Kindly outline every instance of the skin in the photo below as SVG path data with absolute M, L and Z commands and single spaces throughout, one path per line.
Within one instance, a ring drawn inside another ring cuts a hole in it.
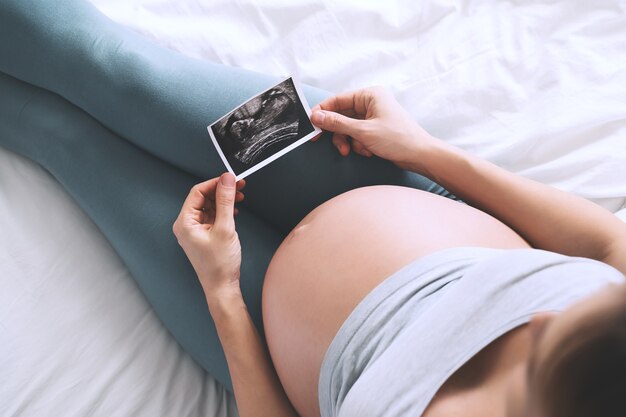
M 609 311 L 623 305 L 626 300 L 626 284 L 613 284 L 606 287 L 594 295 L 575 304 L 562 313 L 544 313 L 536 315 L 528 326 L 528 330 L 530 342 L 525 360 L 520 363 L 508 376 L 508 382 L 505 395 L 505 412 L 507 417 L 544 416 L 538 401 L 533 400 L 533 392 L 541 389 L 543 382 L 541 371 L 545 364 L 550 362 L 550 358 L 557 356 L 561 345 L 561 341 L 584 328 L 591 326 L 602 321 Z
M 341 155 L 348 156 L 352 150 L 361 157 L 382 157 L 401 167 L 429 177 L 471 205 L 467 206 L 407 187 L 385 186 L 366 187 L 344 193 L 319 206 L 303 219 L 280 245 L 267 270 L 263 292 L 263 316 L 268 346 L 264 346 L 249 317 L 239 287 L 240 247 L 233 218 L 235 202 L 243 200 L 243 181 L 235 185 L 233 176 L 227 173 L 193 187 L 172 229 L 197 272 L 228 361 L 240 416 L 318 416 L 317 387 L 321 359 L 337 330 L 359 301 L 386 277 L 410 261 L 443 248 L 469 245 L 502 248 L 532 247 L 599 260 L 626 273 L 626 225 L 604 209 L 581 198 L 513 174 L 431 136 L 414 121 L 384 88 L 369 88 L 333 96 L 313 108 L 312 123 L 334 134 L 332 140 Z M 451 376 L 439 390 L 424 414 L 428 417 L 448 416 L 519 417 L 530 415 L 541 417 L 541 408 L 529 388 L 541 383 L 539 373 L 526 377 L 529 360 L 540 370 L 567 335 L 599 320 L 605 308 L 624 299 L 610 289 L 592 296 L 557 316 L 540 312 L 529 324 L 515 328 L 486 347 Z
M 317 384 L 323 356 L 340 326 L 360 301 L 377 285 L 394 272 L 413 260 L 442 249 L 461 246 L 478 246 L 500 248 L 528 248 L 528 244 L 517 234 L 502 223 L 480 211 L 441 196 L 405 187 L 383 186 L 362 187 L 348 192 L 326 202 L 307 215 L 286 238 L 276 252 L 266 273 L 263 291 L 263 313 L 266 336 L 275 367 L 289 397 L 298 410 L 313 410 L 300 415 L 318 415 Z

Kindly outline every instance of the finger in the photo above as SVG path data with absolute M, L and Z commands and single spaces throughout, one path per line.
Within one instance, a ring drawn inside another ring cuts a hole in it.
M 342 147 L 347 146 L 345 145 L 349 146 L 349 144 L 347 138 L 348 136 L 344 134 L 338 133 L 334 133 L 331 140 L 333 145 L 336 147 L 340 154 L 341 152 L 342 154 Z
M 363 156 L 372 156 L 372 153 L 368 150 L 367 150 L 363 144 L 356 140 L 352 140 L 352 142 L 351 146 L 355 153 L 356 153 Z
M 344 110 L 337 112 L 345 116 L 354 118 L 359 119 L 363 119 L 362 115 L 357 114 L 354 110 L 350 109 L 348 110 Z M 323 134 L 322 132 L 314 137 L 309 141 L 313 142 L 316 142 Z M 312 111 L 319 110 L 320 110 L 319 105 L 313 108 Z
M 215 212 L 216 210 L 214 227 L 216 230 L 220 230 L 230 232 L 235 230 L 234 217 L 234 206 L 236 193 L 235 178 L 233 174 L 227 172 L 221 175 L 217 184 L 216 193 Z
M 322 133 L 321 133 L 317 135 L 310 140 L 311 142 L 315 142 L 316 141 L 321 137 Z
M 234 215 L 238 215 L 239 213 L 239 211 L 237 207 L 235 207 L 234 210 Z
M 361 118 L 361 114 L 357 112 L 353 109 L 352 108 L 348 109 L 344 109 L 334 110 L 323 108 L 318 107 L 313 109 L 312 108 L 311 114 L 317 111 L 328 111 L 340 114 L 349 117 L 357 118 Z
M 204 211 L 204 215 L 205 215 L 202 222 L 204 224 L 210 224 L 210 225 L 214 224 L 215 220 L 215 210 L 212 208 L 211 208 Z
M 244 192 L 237 191 L 236 194 L 235 198 L 235 202 L 240 202 L 244 200 L 245 196 L 243 193 Z
M 339 111 L 344 110 L 350 109 L 354 109 L 354 96 L 356 93 L 355 89 L 347 92 L 341 93 L 332 97 L 327 98 L 318 104 L 319 110 Z
M 210 194 L 205 196 L 206 198 L 205 209 L 214 206 L 215 202 L 215 193 Z M 243 189 L 247 184 L 247 182 L 243 179 L 239 180 L 236 184 L 236 188 L 238 192 L 239 191 Z M 219 177 L 216 178 L 219 180 Z
M 346 134 L 352 136 L 358 136 L 362 129 L 364 121 L 348 117 L 336 112 L 321 110 L 312 113 L 311 122 L 317 126 L 325 130 L 333 132 Z
M 183 204 L 181 212 L 186 212 L 201 211 L 206 205 L 206 201 L 214 195 L 217 183 L 219 178 L 214 178 L 193 186 Z
M 359 114 L 366 114 L 369 105 L 376 97 L 379 93 L 377 88 L 369 87 L 366 88 L 348 91 L 327 99 L 319 103 L 321 109 L 324 110 L 336 111 L 337 112 L 352 109 Z
M 346 157 L 349 153 L 350 149 L 350 145 L 347 138 L 347 135 L 343 134 L 334 134 L 332 140 L 332 142 L 338 150 L 341 155 Z
M 322 109 L 320 105 L 318 104 L 311 109 L 311 113 L 312 113 L 319 110 L 327 110 L 334 111 L 349 117 L 353 117 L 357 115 L 358 114 L 355 110 L 351 108 L 347 109 L 339 109 L 335 110 L 329 109 Z
M 363 119 L 362 115 L 358 113 L 354 110 L 353 109 L 350 109 L 346 110 L 341 110 L 336 112 L 338 113 L 348 117 L 359 119 Z

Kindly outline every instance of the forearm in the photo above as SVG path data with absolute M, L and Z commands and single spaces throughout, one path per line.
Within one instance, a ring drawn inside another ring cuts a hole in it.
M 604 261 L 610 254 L 611 247 L 620 236 L 626 236 L 626 225 L 606 210 L 587 200 L 526 178 L 514 174 L 451 145 L 441 142 L 429 149 L 426 155 L 420 155 L 420 172 L 427 176 L 473 206 L 482 210 L 497 218 L 512 228 L 534 247 L 561 253 L 572 256 L 581 256 Z
M 262 416 L 291 417 L 298 415 L 288 399 L 275 371 L 268 353 L 251 319 L 240 293 L 236 291 L 229 291 L 218 294 L 207 294 L 209 309 L 216 325 L 219 337 L 225 353 L 234 388 L 234 393 L 240 417 Z

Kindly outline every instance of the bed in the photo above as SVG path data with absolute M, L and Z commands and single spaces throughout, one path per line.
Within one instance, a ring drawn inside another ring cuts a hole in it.
M 190 56 L 276 75 L 293 75 L 305 83 L 336 92 L 377 84 L 388 86 L 409 112 L 431 133 L 519 174 L 580 195 L 608 209 L 626 221 L 626 29 L 626 5 L 620 0 L 589 2 L 495 2 L 489 5 L 466 1 L 392 2 L 354 1 L 309 1 L 91 0 L 104 14 L 161 44 Z M 233 397 L 192 360 L 161 324 L 122 262 L 95 225 L 50 174 L 36 163 L 0 147 L 0 381 L 0 416 L 76 415 L 191 416 L 237 416 Z

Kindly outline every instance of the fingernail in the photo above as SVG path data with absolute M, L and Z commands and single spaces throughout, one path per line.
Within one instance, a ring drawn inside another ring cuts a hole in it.
M 232 187 L 235 185 L 235 178 L 232 174 L 228 173 L 227 173 L 223 175 L 222 174 L 220 181 L 223 186 Z
M 314 111 L 312 114 L 311 120 L 316 124 L 321 124 L 324 122 L 325 116 L 324 112 L 320 111 Z

